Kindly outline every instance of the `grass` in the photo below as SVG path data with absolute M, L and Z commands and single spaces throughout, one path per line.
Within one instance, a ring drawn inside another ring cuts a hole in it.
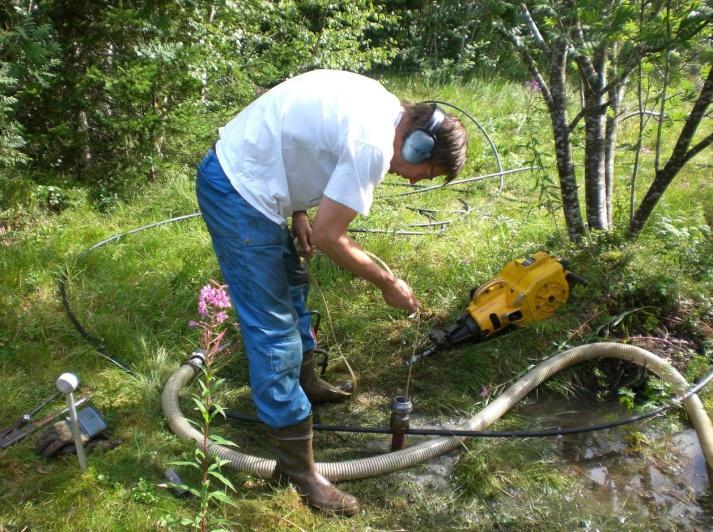
M 186 324 L 194 317 L 198 289 L 219 274 L 201 219 L 186 220 L 126 236 L 78 259 L 78 255 L 99 240 L 160 220 L 196 211 L 191 168 L 177 169 L 104 214 L 83 203 L 52 216 L 24 215 L 25 224 L 0 236 L 0 351 L 1 425 L 13 419 L 53 391 L 55 378 L 63 371 L 75 371 L 82 380 L 81 390 L 107 419 L 112 437 L 124 441 L 117 449 L 91 454 L 89 474 L 81 476 L 71 457 L 48 462 L 33 454 L 31 440 L 0 452 L 0 529 L 135 530 L 174 528 L 177 518 L 193 515 L 196 501 L 177 499 L 158 485 L 170 461 L 191 459 L 192 449 L 170 432 L 158 407 L 162 386 L 198 341 Z M 417 414 L 423 419 L 461 419 L 483 408 L 482 386 L 499 391 L 535 362 L 568 345 L 633 336 L 664 336 L 685 341 L 678 350 L 655 346 L 660 354 L 673 358 L 692 380 L 710 366 L 713 294 L 713 196 L 706 167 L 713 157 L 705 152 L 681 173 L 637 242 L 626 242 L 619 232 L 590 235 L 578 248 L 568 244 L 559 212 L 541 205 L 539 188 L 530 172 L 508 176 L 501 194 L 496 179 L 423 194 L 377 199 L 371 217 L 356 220 L 354 227 L 402 229 L 429 219 L 408 208 L 471 209 L 465 217 L 441 212 L 435 218 L 453 218 L 446 231 L 411 237 L 374 233 L 354 234 L 360 243 L 408 280 L 425 306 L 418 333 L 419 337 L 462 314 L 470 289 L 492 278 L 508 261 L 544 248 L 569 259 L 573 269 L 590 279 L 550 320 L 487 342 L 443 353 L 415 367 L 411 388 Z M 622 527 L 608 508 L 587 504 L 592 490 L 582 475 L 564 462 L 553 440 L 496 441 L 483 439 L 452 455 L 453 473 L 446 485 L 428 485 L 429 465 L 377 478 L 342 483 L 342 487 L 361 498 L 365 511 L 352 521 L 325 517 L 303 508 L 293 490 L 241 473 L 229 473 L 238 490 L 235 509 L 216 509 L 239 529 L 569 529 L 585 522 L 600 528 Z M 328 378 L 342 380 L 349 375 L 336 355 L 338 346 L 358 374 L 360 394 L 352 403 L 321 408 L 318 413 L 324 422 L 375 425 L 387 424 L 389 399 L 405 389 L 406 372 L 400 362 L 411 354 L 417 334 L 414 321 L 385 306 L 378 291 L 333 266 L 325 256 L 317 256 L 309 269 L 322 288 L 327 307 L 314 290 L 310 306 L 323 314 L 319 343 L 333 354 Z M 500 81 L 467 85 L 427 86 L 414 78 L 389 80 L 389 86 L 400 95 L 415 100 L 438 97 L 470 110 L 493 135 L 506 169 L 527 164 L 537 148 L 551 165 L 548 120 L 537 97 L 516 84 Z M 327 461 L 370 455 L 387 445 L 382 439 L 362 435 L 318 434 L 317 459 Z M 67 271 L 72 306 L 83 326 L 101 339 L 107 351 L 133 367 L 140 377 L 134 380 L 98 356 L 67 320 L 57 293 L 57 278 Z M 223 403 L 242 411 L 251 411 L 246 369 L 238 334 L 220 373 L 228 380 Z M 595 397 L 601 390 L 592 378 L 594 363 L 549 381 L 537 394 L 559 397 Z M 486 142 L 475 129 L 465 176 L 489 173 L 496 167 Z M 246 452 L 269 456 L 262 428 L 220 428 Z M 617 225 L 624 226 L 628 170 L 622 170 L 618 178 Z M 385 196 L 408 190 L 392 175 L 377 193 Z M 643 161 L 640 195 L 651 177 L 651 153 Z M 636 135 L 631 119 L 622 130 L 622 146 Z M 527 420 L 508 415 L 498 426 L 522 426 Z M 637 508 L 626 508 L 627 526 L 636 529 Z M 626 169 L 632 153 L 621 151 L 621 169 Z M 326 321 L 327 309 L 333 320 L 334 337 Z M 189 472 L 181 471 L 187 481 L 196 482 Z

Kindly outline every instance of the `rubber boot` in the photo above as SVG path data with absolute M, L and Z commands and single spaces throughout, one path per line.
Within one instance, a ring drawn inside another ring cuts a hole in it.
M 338 489 L 316 470 L 314 462 L 312 444 L 312 415 L 300 423 L 280 429 L 269 429 L 271 440 L 276 456 L 277 465 L 273 474 L 273 479 L 281 481 L 288 481 L 294 485 L 300 495 L 309 506 L 324 512 L 345 516 L 353 516 L 359 512 L 359 504 L 355 497 Z
M 345 390 L 340 387 L 335 386 L 318 377 L 315 371 L 315 362 L 314 351 L 310 350 L 303 354 L 300 376 L 300 384 L 311 403 L 314 405 L 326 402 L 337 402 L 345 400 L 351 397 L 351 392 Z

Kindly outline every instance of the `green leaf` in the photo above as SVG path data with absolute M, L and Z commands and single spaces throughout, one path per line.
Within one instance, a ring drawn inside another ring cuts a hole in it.
M 168 483 L 163 483 L 158 485 L 159 487 L 168 488 L 176 488 L 188 491 L 192 488 L 189 485 L 182 483 L 166 482 Z
M 227 446 L 238 447 L 238 445 L 232 441 L 228 440 L 217 434 L 211 434 L 209 437 L 210 440 L 220 445 Z
M 215 460 L 221 467 L 231 462 L 230 461 L 230 460 L 221 459 L 220 457 L 216 457 Z
M 200 467 L 196 462 L 186 461 L 174 461 L 169 463 L 170 465 L 175 466 L 193 467 L 194 468 L 199 469 Z
M 195 488 L 191 487 L 187 487 L 188 492 L 195 496 L 196 497 L 200 497 L 200 491 Z
M 220 481 L 227 487 L 233 491 L 235 492 L 236 491 L 231 481 L 225 477 L 225 476 L 220 473 L 216 471 L 210 471 L 207 473 Z
M 224 418 L 226 418 L 226 416 L 224 408 L 219 404 L 214 404 L 213 407 L 214 411 L 218 413 Z
M 197 408 L 200 412 L 203 418 L 205 424 L 209 424 L 211 416 L 203 402 L 197 397 L 193 397 L 193 400 Z
M 209 500 L 217 500 L 226 504 L 236 507 L 238 506 L 236 502 L 229 497 L 228 495 L 221 491 L 212 491 L 208 495 Z

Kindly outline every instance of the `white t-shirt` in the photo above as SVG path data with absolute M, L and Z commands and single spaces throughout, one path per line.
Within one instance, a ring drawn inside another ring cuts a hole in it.
M 374 80 L 350 72 L 316 70 L 292 78 L 273 88 L 253 102 L 221 129 L 216 152 L 222 167 L 233 186 L 250 204 L 270 219 L 281 225 L 293 212 L 316 206 L 323 195 L 364 215 L 368 214 L 373 198 L 373 191 L 388 170 L 393 153 L 395 130 L 403 112 L 399 99 Z

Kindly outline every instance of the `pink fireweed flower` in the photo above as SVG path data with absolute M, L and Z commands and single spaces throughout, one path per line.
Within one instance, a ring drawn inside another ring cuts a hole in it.
M 541 91 L 541 87 L 537 79 L 533 78 L 524 83 L 525 88 L 528 90 L 533 91 L 537 91 L 537 92 Z
M 224 310 L 231 307 L 230 299 L 226 291 L 227 287 L 212 280 L 199 290 L 197 309 L 201 319 L 197 321 L 193 320 L 189 321 L 189 327 L 201 329 L 199 345 L 205 354 L 207 365 L 221 352 L 220 346 L 226 332 L 224 323 L 229 320 L 229 314 Z
M 228 295 L 222 290 L 217 290 L 213 293 L 213 297 L 211 303 L 214 307 L 223 309 L 230 308 L 231 304 Z
M 486 385 L 482 385 L 480 395 L 483 399 L 487 398 L 489 395 L 489 391 L 487 386 Z
M 202 287 L 199 294 L 198 312 L 202 317 L 206 317 L 211 310 L 224 309 L 230 308 L 231 305 L 229 297 L 225 290 L 225 286 L 214 283 L 213 287 L 209 284 Z
M 188 327 L 193 329 L 194 328 L 198 327 L 199 323 L 194 320 L 189 320 L 188 325 Z
M 213 288 L 210 284 L 203 286 L 200 291 L 199 296 L 200 299 L 204 299 L 208 297 L 212 294 L 214 289 Z

